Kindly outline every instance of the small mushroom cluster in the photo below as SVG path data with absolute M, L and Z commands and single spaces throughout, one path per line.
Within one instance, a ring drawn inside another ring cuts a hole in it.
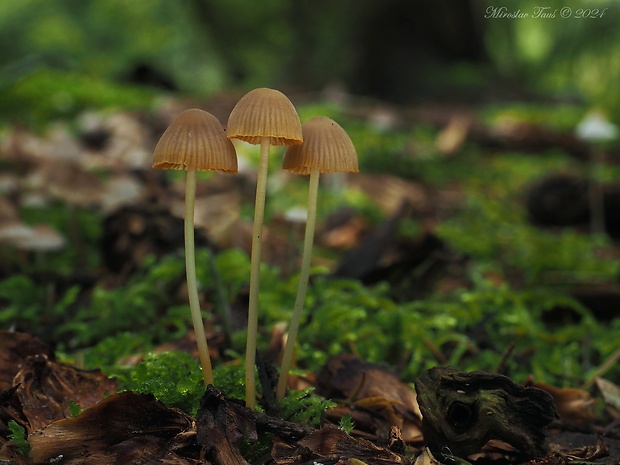
M 346 132 L 334 121 L 325 117 L 313 117 L 302 125 L 295 107 L 284 94 L 274 89 L 258 88 L 243 96 L 230 113 L 226 133 L 215 116 L 198 109 L 187 110 L 178 115 L 161 137 L 154 151 L 153 167 L 159 169 L 181 169 L 187 171 L 186 186 L 185 229 L 186 269 L 190 307 L 197 340 L 205 385 L 214 383 L 211 363 L 199 306 L 194 253 L 194 200 L 196 185 L 196 170 L 215 170 L 235 174 L 238 168 L 235 148 L 229 139 L 238 139 L 260 147 L 252 242 L 245 373 L 246 379 L 246 406 L 256 408 L 255 363 L 259 293 L 259 277 L 269 154 L 271 145 L 288 146 L 282 168 L 293 173 L 310 176 L 307 219 L 298 291 L 280 372 L 277 394 L 278 400 L 284 396 L 309 278 L 309 268 L 313 245 L 319 178 L 321 172 L 358 172 L 356 151 Z

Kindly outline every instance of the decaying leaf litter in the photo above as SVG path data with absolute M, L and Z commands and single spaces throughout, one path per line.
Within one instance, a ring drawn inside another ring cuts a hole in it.
M 55 459 L 64 463 L 104 463 L 133 462 L 160 463 L 242 463 L 251 457 L 252 463 L 413 463 L 424 444 L 420 411 L 412 388 L 386 368 L 363 361 L 354 342 L 345 351 L 353 355 L 334 355 L 317 373 L 307 372 L 289 382 L 291 388 L 316 387 L 316 393 L 334 401 L 335 407 L 325 411 L 321 429 L 288 422 L 276 414 L 278 406 L 268 392 L 274 385 L 273 369 L 280 353 L 284 334 L 275 326 L 268 349 L 259 359 L 259 376 L 263 392 L 260 403 L 269 414 L 248 410 L 213 387 L 206 392 L 194 416 L 167 407 L 147 394 L 114 393 L 118 388 L 101 373 L 86 372 L 56 360 L 53 349 L 22 332 L 3 333 L 3 353 L 11 354 L 3 363 L 2 428 L 3 454 L 20 463 L 32 463 L 16 450 L 18 424 L 27 428 L 30 457 L 40 464 Z M 158 136 L 181 106 L 160 115 L 84 115 L 77 137 L 62 125 L 42 136 L 23 129 L 10 130 L 3 140 L 3 156 L 9 169 L 3 177 L 4 194 L 3 221 L 10 226 L 30 227 L 22 221 L 19 207 L 63 203 L 77 226 L 80 210 L 89 209 L 106 218 L 102 242 L 107 268 L 88 269 L 87 241 L 77 227 L 53 246 L 25 246 L 6 234 L 4 277 L 36 266 L 52 251 L 75 246 L 74 264 L 83 268 L 81 276 L 38 275 L 51 289 L 49 300 L 56 304 L 61 290 L 79 283 L 80 296 L 73 305 L 86 305 L 93 286 L 116 287 L 135 272 L 148 255 L 176 252 L 182 239 L 183 190 L 176 181 L 143 169 Z M 345 178 L 346 185 L 370 197 L 386 220 L 375 223 L 350 208 L 337 211 L 318 228 L 317 244 L 325 249 L 349 251 L 316 259 L 339 277 L 353 277 L 369 284 L 388 279 L 397 288 L 411 282 L 403 270 L 414 270 L 417 283 L 425 283 L 402 298 L 418 298 L 432 291 L 445 292 L 470 285 L 467 268 L 472 259 L 433 234 L 436 225 L 456 211 L 466 198 L 462 185 L 447 185 L 440 187 L 387 174 L 366 174 Z M 540 463 L 564 463 L 570 459 L 615 463 L 617 428 L 617 387 L 599 377 L 590 378 L 599 390 L 560 389 L 532 380 L 518 380 L 543 389 L 553 397 L 559 417 L 548 418 L 550 442 L 541 449 L 495 442 L 506 437 L 490 437 L 482 460 Z M 251 232 L 240 206 L 253 202 L 253 173 L 248 164 L 237 179 L 207 178 L 198 184 L 196 218 L 199 245 L 209 245 L 215 252 L 237 246 L 249 253 Z M 445 121 L 446 130 L 438 135 L 437 146 L 443 157 L 457 157 L 466 139 L 491 147 L 568 147 L 577 157 L 586 150 L 573 136 L 533 126 L 490 128 L 460 115 Z M 301 231 L 293 214 L 271 217 L 264 237 L 267 261 L 289 274 L 297 271 L 289 262 L 297 260 Z M 226 351 L 230 335 L 220 333 L 216 315 L 208 321 L 207 333 L 215 360 L 232 363 Z M 422 342 L 437 364 L 448 364 L 457 346 L 428 339 Z M 237 330 L 243 327 L 243 288 L 229 310 Z M 423 232 L 414 240 L 402 237 L 399 229 L 413 217 Z M 257 459 L 242 445 L 256 438 L 270 442 Z M 107 437 L 86 427 L 102 414 L 113 419 L 106 427 Z M 431 448 L 441 463 L 455 459 L 448 443 L 438 449 L 436 440 Z M 598 364 L 601 376 L 617 363 L 617 352 Z M 430 125 L 446 115 L 418 112 L 416 118 Z M 507 350 L 498 371 L 506 371 L 511 359 L 524 356 Z M 458 427 L 468 429 L 466 410 L 457 404 Z M 164 348 L 194 351 L 193 346 L 179 339 Z M 54 397 L 57 410 L 48 411 L 35 403 Z M 613 300 L 615 291 L 611 288 L 589 294 Z M 177 281 L 176 300 L 184 303 L 184 284 Z M 467 335 L 476 344 L 485 344 L 483 333 Z M 351 418 L 350 437 L 343 429 L 342 416 Z M 108 412 L 131 412 L 129 423 Z M 125 131 L 112 121 L 122 120 L 137 130 Z M 487 275 L 501 285 L 503 280 L 517 277 Z M 102 390 L 96 394 L 89 386 L 94 378 Z M 405 155 L 415 157 L 416 147 L 404 147 Z M 71 404 L 85 411 L 73 418 Z M 359 118 L 359 109 L 350 109 L 350 118 Z M 477 348 L 472 344 L 464 352 L 475 355 Z M 595 408 L 603 398 L 608 410 Z M 96 399 L 80 397 L 80 388 Z M 422 454 L 417 460 L 435 460 Z M 364 109 L 372 122 L 372 109 Z

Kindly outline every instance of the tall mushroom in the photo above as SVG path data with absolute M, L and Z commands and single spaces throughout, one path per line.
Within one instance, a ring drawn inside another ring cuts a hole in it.
M 185 204 L 185 225 L 184 229 L 185 239 L 186 271 L 189 302 L 205 385 L 214 384 L 211 362 L 200 309 L 197 286 L 194 243 L 194 210 L 197 170 L 213 170 L 234 173 L 238 172 L 236 152 L 232 142 L 228 140 L 220 122 L 211 114 L 199 109 L 190 109 L 182 112 L 175 118 L 160 138 L 153 155 L 153 168 L 187 170 Z
M 287 148 L 283 162 L 283 168 L 295 174 L 310 175 L 309 184 L 308 207 L 299 283 L 287 340 L 282 360 L 280 373 L 276 396 L 279 401 L 283 398 L 286 390 L 288 374 L 291 363 L 309 278 L 309 269 L 314 237 L 319 178 L 321 172 L 358 172 L 358 162 L 355 148 L 351 140 L 343 128 L 330 118 L 318 116 L 306 121 L 302 126 L 303 144 Z
M 591 233 L 597 234 L 601 234 L 605 232 L 605 214 L 602 187 L 596 177 L 596 171 L 603 165 L 604 159 L 604 149 L 606 145 L 618 137 L 618 128 L 607 120 L 601 112 L 595 111 L 586 116 L 578 125 L 576 129 L 576 134 L 579 139 L 587 143 L 592 151 L 589 157 L 588 181 L 590 212 L 590 223 Z
M 255 365 L 258 318 L 259 277 L 262 245 L 261 241 L 263 224 L 267 182 L 269 150 L 271 145 L 292 145 L 301 144 L 302 140 L 301 122 L 294 106 L 284 94 L 277 90 L 266 88 L 258 88 L 249 92 L 242 97 L 233 109 L 229 117 L 227 129 L 227 137 L 239 139 L 252 144 L 260 144 L 260 154 L 258 171 L 252 241 L 248 318 L 248 327 L 245 370 L 246 392 L 246 406 L 253 409 L 255 405 L 256 390 L 254 369 Z

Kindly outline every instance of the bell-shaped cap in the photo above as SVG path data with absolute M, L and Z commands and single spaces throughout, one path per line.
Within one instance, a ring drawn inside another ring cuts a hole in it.
M 355 147 L 344 129 L 330 118 L 318 116 L 308 120 L 302 125 L 303 143 L 300 145 L 288 147 L 283 160 L 283 169 L 296 174 L 309 174 L 312 169 L 317 169 L 321 172 L 358 172 L 358 161 Z
M 238 173 L 238 168 L 236 152 L 233 144 L 226 136 L 221 124 L 216 117 L 205 111 L 198 109 L 190 109 L 184 111 L 177 116 L 162 135 L 154 150 L 153 159 L 153 168 L 160 169 L 181 169 L 215 170 L 231 173 Z
M 300 120 L 295 108 L 288 98 L 280 91 L 267 88 L 257 88 L 244 95 L 238 102 L 230 114 L 227 127 L 227 136 L 245 141 L 252 144 L 260 144 L 263 137 L 270 137 L 270 145 L 291 145 L 302 144 L 302 133 Z

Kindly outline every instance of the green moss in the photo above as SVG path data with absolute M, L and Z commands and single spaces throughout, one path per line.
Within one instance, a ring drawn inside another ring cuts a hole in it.
M 190 324 L 189 311 L 186 306 L 176 304 L 174 289 L 183 275 L 183 259 L 179 256 L 169 256 L 158 261 L 151 257 L 144 262 L 142 267 L 120 288 L 95 287 L 86 295 L 79 286 L 73 286 L 59 296 L 54 296 L 52 287 L 44 286 L 25 275 L 17 275 L 0 282 L 0 296 L 3 300 L 3 310 L 0 314 L 0 327 L 7 328 L 13 326 L 20 330 L 44 337 L 46 341 L 57 345 L 58 350 L 68 352 L 79 348 L 92 347 L 111 336 L 131 332 L 136 343 L 149 345 L 177 339 L 184 335 Z M 131 345 L 120 345 L 127 350 Z M 114 354 L 121 355 L 118 351 L 114 350 Z
M 122 388 L 139 393 L 151 393 L 159 400 L 168 406 L 178 408 L 191 415 L 196 416 L 200 403 L 200 399 L 204 393 L 204 385 L 199 362 L 189 354 L 177 351 L 151 353 L 146 355 L 142 361 L 121 381 Z
M 118 374 L 118 368 L 117 363 L 124 358 L 129 356 L 147 352 L 153 348 L 153 342 L 149 337 L 138 332 L 130 332 L 126 331 L 106 337 L 92 347 L 87 348 L 82 351 L 84 362 L 84 366 L 88 369 L 100 369 L 104 372 L 110 374 Z
M 351 434 L 355 426 L 355 424 L 350 414 L 346 414 L 341 417 L 341 418 L 339 422 L 339 428 L 348 434 Z
M 245 369 L 243 365 L 241 356 L 237 356 L 239 363 L 233 363 L 216 366 L 214 370 L 214 375 L 216 387 L 226 394 L 227 397 L 231 399 L 245 400 Z M 261 391 L 260 386 L 257 386 L 257 390 L 260 396 Z M 244 338 L 242 342 L 246 342 Z
M 146 109 L 152 107 L 157 95 L 153 90 L 113 83 L 99 77 L 72 72 L 66 72 L 50 69 L 40 69 L 0 88 L 0 115 L 11 118 L 11 123 L 19 122 L 40 127 L 53 119 L 70 117 L 86 109 Z
M 219 282 L 223 288 L 222 290 L 228 299 L 233 299 L 249 282 L 250 261 L 248 255 L 240 249 L 235 248 L 222 251 L 214 257 L 214 262 L 216 271 L 219 277 Z M 197 271 L 198 280 L 207 288 L 214 291 L 216 290 L 216 279 L 213 274 L 210 266 L 201 266 Z M 207 249 L 199 248 L 196 253 L 196 259 L 197 263 L 209 264 L 209 252 Z
M 549 127 L 555 130 L 572 133 L 575 129 L 577 125 L 584 116 L 584 109 L 583 105 L 560 104 L 556 105 L 528 103 L 515 103 L 509 104 L 503 103 L 500 105 L 489 105 L 481 110 L 481 115 L 484 122 L 491 125 L 504 119 L 530 123 L 545 127 Z
M 290 392 L 289 395 L 283 398 L 279 405 L 281 417 L 286 420 L 304 424 L 311 427 L 319 427 L 322 421 L 324 414 L 327 409 L 334 408 L 337 404 L 313 393 L 314 388 L 308 388 L 303 390 Z
M 84 409 L 78 404 L 74 401 L 72 399 L 69 403 L 68 409 L 69 411 L 70 417 L 74 417 L 80 414 Z
M 24 427 L 13 420 L 9 420 L 8 425 L 10 432 L 9 438 L 16 446 L 19 453 L 24 456 L 28 457 L 30 452 L 30 444 L 28 443 L 26 430 Z

